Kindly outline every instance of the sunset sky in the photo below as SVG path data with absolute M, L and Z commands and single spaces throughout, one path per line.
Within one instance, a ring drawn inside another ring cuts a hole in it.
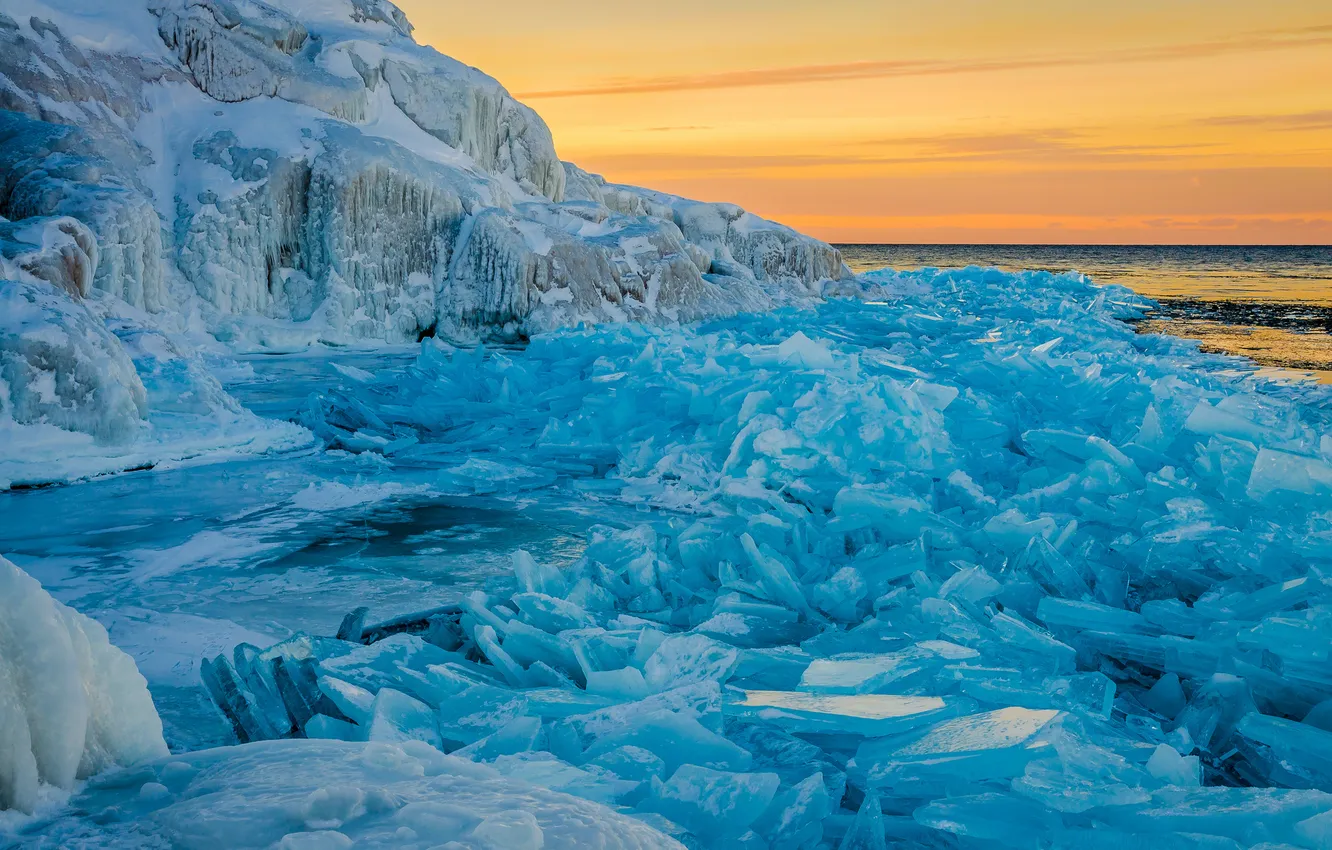
M 946 0 L 677 0 L 667 5 L 598 0 L 396 0 L 417 26 L 417 38 L 494 76 L 548 120 L 561 156 L 617 182 L 631 182 L 706 200 L 726 200 L 836 242 L 1332 243 L 1332 6 L 1325 0 L 1120 0 Z

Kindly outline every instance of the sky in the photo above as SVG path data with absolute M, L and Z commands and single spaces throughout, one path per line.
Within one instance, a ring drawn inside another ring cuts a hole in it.
M 548 121 L 560 156 L 615 182 L 633 183 L 708 201 L 729 201 L 830 241 L 908 243 L 1332 244 L 1332 4 L 1325 0 L 1006 0 L 675 0 L 667 5 L 601 0 L 396 0 L 416 26 L 416 38 L 490 74 Z

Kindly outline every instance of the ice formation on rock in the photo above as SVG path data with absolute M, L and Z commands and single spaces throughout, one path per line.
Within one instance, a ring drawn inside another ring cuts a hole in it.
M 177 314 L 199 309 L 214 332 L 263 346 L 267 321 L 302 326 L 307 340 L 414 340 L 424 334 L 514 338 L 577 322 L 629 319 L 660 321 L 728 313 L 818 295 L 819 282 L 848 274 L 830 247 L 726 205 L 700 204 L 602 181 L 560 161 L 546 124 L 490 77 L 414 42 L 406 17 L 387 0 L 333 0 L 315 7 L 290 0 L 131 0 L 113 16 L 82 8 L 75 0 L 23 0 L 23 14 L 0 19 L 0 134 L 0 214 L 15 220 L 40 215 L 72 215 L 92 229 L 102 256 L 94 285 L 147 311 Z
M 15 223 L 0 220 L 0 447 L 0 488 L 66 481 L 222 451 L 259 451 L 308 445 L 308 433 L 287 423 L 268 422 L 241 408 L 203 365 L 198 355 L 181 347 L 150 318 L 116 298 L 91 288 L 99 267 L 99 250 L 88 229 L 71 217 L 33 217 Z
M 167 755 L 161 725 L 144 680 L 129 657 L 110 643 L 104 627 L 49 597 L 41 585 L 9 561 L 0 556 L 0 808 L 32 812 L 42 783 L 71 791 L 76 781 L 117 766 L 137 765 Z

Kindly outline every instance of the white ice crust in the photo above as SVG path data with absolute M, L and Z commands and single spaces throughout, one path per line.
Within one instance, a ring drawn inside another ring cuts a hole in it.
M 11 808 L 31 812 L 37 803 L 42 784 L 70 791 L 78 780 L 112 767 L 135 765 L 167 755 L 161 723 L 144 681 L 130 657 L 109 642 L 107 632 L 100 624 L 54 600 L 38 582 L 7 560 L 0 556 L 0 809 Z

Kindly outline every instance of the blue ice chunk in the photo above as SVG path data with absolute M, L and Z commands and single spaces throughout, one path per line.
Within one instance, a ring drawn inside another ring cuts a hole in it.
M 818 746 L 765 723 L 728 724 L 727 737 L 754 754 L 753 770 L 778 773 L 784 785 L 795 785 L 816 774 L 821 777 L 830 801 L 841 801 L 846 791 L 846 777 L 843 765 Z
M 878 794 L 869 794 L 863 800 L 850 827 L 838 846 L 838 850 L 886 850 L 883 820 Z
M 992 842 L 1000 846 L 1017 848 L 1027 846 L 1035 836 L 1050 834 L 1059 828 L 1060 822 L 1058 815 L 1039 803 L 1001 793 L 984 793 L 933 801 L 914 811 L 914 817 L 917 822 L 933 829 L 954 834 L 977 843 Z
M 631 666 L 619 670 L 594 672 L 587 676 L 587 692 L 615 698 L 619 701 L 630 701 L 646 697 L 651 690 L 641 671 Z
M 760 582 L 774 600 L 779 602 L 797 612 L 804 612 L 809 608 L 804 592 L 795 577 L 791 566 L 784 561 L 778 553 L 765 545 L 757 544 L 749 534 L 745 532 L 740 539 L 749 562 Z
M 373 713 L 374 694 L 365 689 L 332 676 L 321 676 L 318 680 L 319 688 L 348 719 L 361 726 L 367 726 Z
M 427 669 L 433 665 L 442 665 L 451 661 L 451 655 L 413 635 L 396 634 L 368 646 L 359 646 L 342 655 L 319 659 L 318 673 L 335 677 L 373 692 L 387 686 L 404 691 L 429 702 L 430 696 L 423 686 Z
M 542 724 L 539 717 L 521 716 L 514 718 L 490 735 L 455 751 L 454 755 L 476 761 L 489 762 L 500 757 L 528 752 L 535 748 L 542 734 Z
M 901 692 L 908 681 L 929 676 L 949 661 L 975 658 L 979 654 L 974 650 L 944 641 L 926 641 L 896 652 L 876 654 L 860 653 L 846 653 L 812 660 L 800 678 L 799 690 L 831 694 L 856 694 Z
M 478 625 L 475 630 L 475 638 L 478 650 L 499 670 L 509 685 L 516 687 L 525 687 L 529 681 L 526 671 L 519 663 L 502 648 L 497 638 L 495 630 L 489 625 Z
M 1182 755 L 1169 745 L 1164 743 L 1157 746 L 1145 766 L 1148 773 L 1159 781 L 1169 785 L 1196 787 L 1202 785 L 1202 771 L 1200 758 L 1196 755 L 1186 756 Z
M 739 692 L 734 700 L 727 703 L 726 711 L 735 717 L 764 721 L 796 734 L 845 734 L 873 738 L 895 735 L 964 713 L 975 706 L 970 700 L 920 696 L 871 695 L 831 695 L 802 692 L 746 690 Z
M 524 693 L 487 685 L 474 685 L 442 702 L 438 712 L 438 725 L 442 738 L 455 746 L 473 743 L 501 728 L 515 718 L 525 715 L 528 709 L 528 701 Z
M 612 806 L 640 786 L 641 782 L 619 778 L 613 773 L 595 765 L 578 767 L 563 761 L 548 753 L 536 751 L 500 755 L 489 761 L 502 775 L 523 780 L 537 786 L 566 793 Z
M 1035 710 L 1012 707 L 943 721 L 920 733 L 881 740 L 867 740 L 856 751 L 855 762 L 871 788 L 914 785 L 956 787 L 991 779 L 1013 777 L 1021 774 L 1030 760 L 1045 754 L 1050 744 L 1040 736 L 1062 712 L 1054 710 Z
M 790 646 L 780 646 L 771 648 L 747 649 L 740 653 L 732 677 L 733 682 L 757 689 L 790 690 L 797 687 L 805 671 L 812 662 L 813 656 L 798 647 Z
M 547 595 L 543 593 L 530 592 L 513 595 L 513 602 L 517 605 L 523 620 L 533 626 L 552 634 L 567 630 L 584 628 L 595 624 L 593 618 L 583 609 L 574 603 Z
M 389 688 L 383 688 L 376 694 L 366 735 L 367 740 L 387 742 L 420 741 L 437 748 L 443 748 L 435 711 L 425 704 L 399 691 Z
M 1062 728 L 1051 737 L 1055 753 L 1028 763 L 1023 774 L 1012 781 L 1012 787 L 1015 792 L 1059 812 L 1077 814 L 1105 806 L 1132 806 L 1150 801 L 1149 788 L 1155 785 L 1149 773 L 1117 753 L 1095 745 L 1085 738 Z
M 843 622 L 859 622 L 869 588 L 861 573 L 853 567 L 847 566 L 840 569 L 826 581 L 818 584 L 814 587 L 811 594 L 815 606 L 830 618 Z
M 1040 601 L 1037 614 L 1040 620 L 1055 631 L 1065 630 L 1158 635 L 1163 631 L 1138 613 L 1097 603 L 1089 600 L 1065 599 L 1046 597 Z
M 670 711 L 659 710 L 631 719 L 621 727 L 598 734 L 594 742 L 585 752 L 586 758 L 591 761 L 612 750 L 626 746 L 635 746 L 653 753 L 663 761 L 668 772 L 673 772 L 682 764 L 702 765 L 720 770 L 745 771 L 752 765 L 752 754 L 688 716 Z
M 815 773 L 790 787 L 780 790 L 766 811 L 752 826 L 773 847 L 803 848 L 818 846 L 823 836 L 823 823 L 831 811 L 832 805 L 822 773 Z
M 653 690 L 660 690 L 703 682 L 723 683 L 729 678 L 737 663 L 739 655 L 738 650 L 703 635 L 692 634 L 666 636 L 644 664 L 644 679 Z
M 660 814 L 684 826 L 703 841 L 714 842 L 741 837 L 772 803 L 780 784 L 779 777 L 770 773 L 740 773 L 713 769 L 693 764 L 686 764 L 675 771 L 641 807 Z
M 600 767 L 612 772 L 621 778 L 635 782 L 647 782 L 654 778 L 663 778 L 666 770 L 665 762 L 652 752 L 641 747 L 627 745 L 614 748 L 602 753 L 593 759 L 588 764 Z
M 532 555 L 524 550 L 517 550 L 512 556 L 514 576 L 521 592 L 540 593 L 554 597 L 564 598 L 569 590 L 565 576 L 556 568 L 550 565 L 537 563 Z
M 316 715 L 307 722 L 303 730 L 306 738 L 319 739 L 353 741 L 362 740 L 367 730 L 363 727 L 346 721 L 333 719 L 325 715 Z
M 510 622 L 502 643 L 503 650 L 522 666 L 527 667 L 542 662 L 581 683 L 584 677 L 583 670 L 570 643 L 561 637 L 531 626 L 524 622 L 515 620 Z
M 1332 733 L 1303 723 L 1253 712 L 1245 715 L 1237 724 L 1236 730 L 1241 737 L 1268 749 L 1265 766 L 1281 784 L 1293 787 L 1332 788 Z

